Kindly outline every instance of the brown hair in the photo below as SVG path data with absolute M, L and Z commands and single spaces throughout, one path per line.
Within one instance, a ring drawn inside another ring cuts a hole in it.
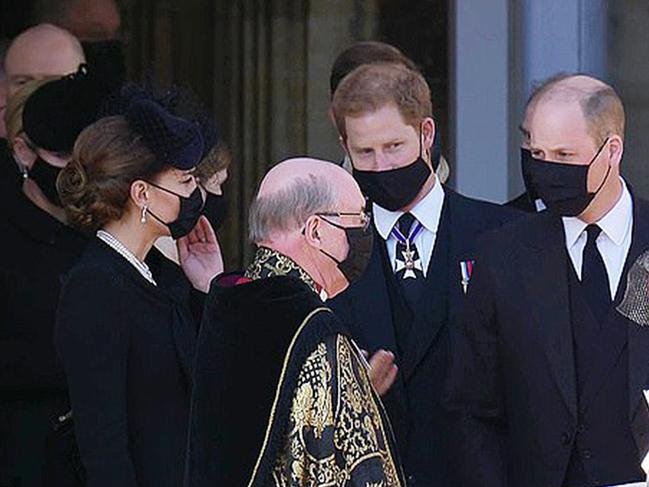
M 45 84 L 60 77 L 54 76 L 50 76 L 43 79 L 28 81 L 23 85 L 14 93 L 8 97 L 4 118 L 6 126 L 7 138 L 10 147 L 12 147 L 17 137 L 23 133 L 23 110 L 26 103 L 30 96 L 39 88 Z
M 131 130 L 126 120 L 121 116 L 113 116 L 101 119 L 86 128 L 77 139 L 73 151 L 73 159 L 61 172 L 57 181 L 57 188 L 70 224 L 84 231 L 92 232 L 112 221 L 118 220 L 124 215 L 130 194 L 131 183 L 139 179 L 149 179 L 160 172 L 160 166 L 156 164 L 154 155 L 146 146 L 139 135 Z
M 330 93 L 332 97 L 340 83 L 348 74 L 361 65 L 376 63 L 388 63 L 401 64 L 409 69 L 417 71 L 417 67 L 414 62 L 407 57 L 396 47 L 386 43 L 375 41 L 361 41 L 352 45 L 340 53 L 336 58 L 332 66 L 330 77 Z
M 225 143 L 219 141 L 203 158 L 194 171 L 193 174 L 197 179 L 199 181 L 205 182 L 211 179 L 216 173 L 229 167 L 232 161 L 231 153 Z
M 332 109 L 336 125 L 339 133 L 345 139 L 347 135 L 345 121 L 348 116 L 354 117 L 373 112 L 389 104 L 394 104 L 403 118 L 406 124 L 417 128 L 425 118 L 432 116 L 432 105 L 429 86 L 421 74 L 402 65 L 381 63 L 360 66 L 343 79 L 334 94 Z
M 594 91 L 580 101 L 581 107 L 588 126 L 588 130 L 591 136 L 598 144 L 602 144 L 611 135 L 617 135 L 624 139 L 625 125 L 625 114 L 623 105 L 621 100 L 613 88 L 607 86 Z

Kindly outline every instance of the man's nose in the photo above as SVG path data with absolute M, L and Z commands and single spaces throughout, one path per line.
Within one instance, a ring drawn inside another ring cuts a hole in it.
M 386 154 L 382 151 L 375 151 L 373 158 L 373 165 L 375 170 L 379 171 L 388 170 L 393 168 L 392 158 L 391 158 Z

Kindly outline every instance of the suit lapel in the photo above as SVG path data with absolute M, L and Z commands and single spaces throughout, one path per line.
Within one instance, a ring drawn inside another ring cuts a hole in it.
M 605 322 L 602 324 L 596 340 L 581 345 L 589 348 L 581 353 L 591 354 L 600 358 L 591 363 L 589 367 L 585 370 L 580 371 L 580 392 L 579 409 L 583 412 L 587 410 L 600 390 L 606 383 L 611 373 L 618 364 L 627 343 L 627 334 L 625 330 L 626 323 L 620 323 L 620 316 L 616 313 L 610 312 Z M 574 327 L 574 319 L 585 320 L 592 320 L 596 324 L 596 319 L 593 315 L 588 304 L 583 296 L 573 293 L 572 300 L 578 301 L 580 313 L 575 314 L 575 301 L 571 304 Z M 576 275 L 573 281 L 578 285 Z
M 371 286 L 367 286 L 361 294 L 362 298 L 355 305 L 356 311 L 356 321 L 363 320 L 365 331 L 365 339 L 371 352 L 381 348 L 394 352 L 399 369 L 396 379 L 389 392 L 384 399 L 398 443 L 403 448 L 407 443 L 409 408 L 405 389 L 403 359 L 399 354 L 395 333 L 395 327 L 390 294 L 388 290 L 388 280 L 393 278 L 391 273 L 392 265 L 388 256 L 385 240 L 375 230 L 374 249 L 372 258 L 364 277 Z
M 433 251 L 427 271 L 427 284 L 421 296 L 404 355 L 402 369 L 404 380 L 408 380 L 412 375 L 416 367 L 434 342 L 436 337 L 447 321 L 448 313 L 448 276 L 449 258 L 452 239 L 452 200 L 445 195 Z
M 586 409 L 594 396 L 604 384 L 608 376 L 608 372 L 616 365 L 625 345 L 629 342 L 629 377 L 630 405 L 642 399 L 640 392 L 649 376 L 649 362 L 646 358 L 649 350 L 643 343 L 644 335 L 639 327 L 625 319 L 613 310 L 604 326 L 599 344 L 600 349 L 596 353 L 601 356 L 609 356 L 610 360 L 604 364 L 600 370 L 593 370 L 587 371 L 586 383 L 584 388 L 582 409 Z M 643 209 L 643 202 L 636 200 L 634 211 L 631 246 L 627 255 L 614 301 L 614 307 L 620 303 L 626 291 L 628 272 L 641 253 L 649 247 L 649 235 L 647 214 Z M 627 334 L 616 333 L 614 329 L 621 327 L 628 327 Z M 639 386 L 633 386 L 633 380 L 640 381 Z M 636 391 L 635 397 L 631 391 Z M 634 405 L 631 412 L 636 409 Z
M 524 277 L 523 282 L 526 289 L 525 297 L 530 303 L 531 323 L 539 328 L 551 372 L 569 411 L 576 417 L 577 413 L 577 394 L 568 284 L 568 257 L 566 252 L 564 232 L 561 220 L 547 211 L 538 215 L 530 225 L 525 238 L 527 252 L 522 259 L 521 272 Z
M 374 246 L 371 258 L 363 277 L 354 286 L 352 295 L 353 303 L 353 331 L 358 337 L 360 343 L 371 352 L 381 348 L 398 354 L 390 303 L 390 298 L 387 286 L 387 279 L 391 277 L 385 273 L 390 271 L 384 239 L 374 229 Z

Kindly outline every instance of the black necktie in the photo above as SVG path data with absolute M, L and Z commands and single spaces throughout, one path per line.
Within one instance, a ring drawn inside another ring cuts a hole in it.
M 396 260 L 396 276 L 410 309 L 414 311 L 418 299 L 424 284 L 423 265 L 416 246 L 413 241 L 409 241 L 409 244 L 397 240 L 395 256 Z M 409 213 L 405 213 L 398 220 L 397 227 L 402 236 L 409 240 L 413 225 L 416 221 L 415 217 Z
M 596 240 L 601 232 L 601 228 L 593 223 L 586 228 L 587 236 L 587 241 L 583 252 L 582 277 L 581 281 L 590 307 L 597 320 L 601 323 L 605 320 L 611 306 L 611 298 L 609 282 L 607 271 L 604 262 L 596 244 Z

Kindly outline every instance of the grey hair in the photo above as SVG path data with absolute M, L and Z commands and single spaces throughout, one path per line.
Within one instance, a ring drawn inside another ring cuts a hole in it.
M 291 184 L 280 190 L 266 196 L 256 196 L 251 206 L 249 216 L 249 238 L 251 242 L 256 244 L 270 239 L 274 233 L 292 231 L 303 226 L 309 217 L 319 212 L 331 211 L 335 206 L 336 200 L 333 187 L 327 179 L 321 176 L 310 174 L 304 177 L 295 179 Z

